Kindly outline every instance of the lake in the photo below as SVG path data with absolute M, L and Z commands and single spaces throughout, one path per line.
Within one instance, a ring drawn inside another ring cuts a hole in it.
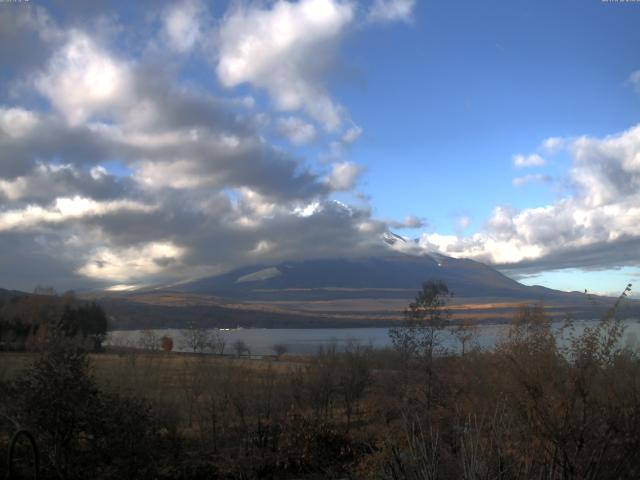
M 320 346 L 335 344 L 340 351 L 350 342 L 357 342 L 363 345 L 370 345 L 374 348 L 392 347 L 387 328 L 338 328 L 316 329 L 284 329 L 238 328 L 238 329 L 219 330 L 226 342 L 225 353 L 232 353 L 232 344 L 240 339 L 249 346 L 252 355 L 266 355 L 273 354 L 273 345 L 284 344 L 290 354 L 314 354 Z M 474 342 L 476 346 L 485 349 L 494 347 L 499 340 L 508 334 L 509 325 L 499 324 L 491 325 L 479 325 L 478 333 Z M 141 330 L 111 331 L 105 345 L 122 346 L 137 346 L 142 333 Z M 174 339 L 174 351 L 189 351 L 184 345 L 182 331 L 178 329 L 158 329 L 153 331 L 158 338 L 166 335 Z M 640 320 L 625 320 L 625 330 L 624 343 L 635 346 L 640 335 Z M 441 344 L 451 351 L 459 351 L 459 343 L 448 330 L 439 332 Z M 587 326 L 594 326 L 598 321 L 574 321 L 576 332 L 580 333 Z M 558 332 L 563 322 L 556 322 L 554 327 Z

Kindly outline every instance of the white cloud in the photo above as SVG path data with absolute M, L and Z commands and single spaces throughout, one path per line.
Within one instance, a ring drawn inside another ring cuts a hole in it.
M 467 257 L 502 265 L 523 264 L 529 268 L 562 267 L 567 265 L 591 267 L 640 264 L 637 247 L 640 242 L 640 125 L 621 133 L 603 138 L 584 137 L 564 140 L 573 158 L 571 178 L 576 187 L 576 194 L 545 207 L 524 209 L 520 211 L 502 207 L 496 208 L 483 231 L 467 237 L 451 235 L 426 234 L 421 237 L 420 243 L 424 249 L 458 257 Z
M 118 200 L 101 202 L 88 198 L 77 196 L 73 197 L 65 197 L 56 199 L 49 207 L 43 207 L 36 205 L 29 205 L 21 209 L 9 210 L 0 213 L 0 232 L 14 230 L 30 230 L 48 224 L 62 223 L 89 217 L 96 217 L 111 213 L 126 211 L 132 211 L 149 213 L 155 210 L 155 207 L 129 200 Z
M 564 147 L 566 142 L 564 138 L 558 137 L 550 137 L 543 141 L 541 145 L 542 149 L 551 154 L 556 152 Z
M 140 285 L 132 284 L 134 285 L 126 284 L 118 284 L 105 288 L 105 291 L 114 292 L 122 292 L 131 291 L 135 290 L 140 287 Z
M 201 20 L 205 14 L 205 8 L 199 1 L 187 1 L 171 4 L 170 8 L 165 12 L 164 21 L 165 32 L 171 48 L 180 53 L 185 53 L 193 49 L 203 34 L 202 29 Z
M 255 246 L 249 253 L 252 255 L 258 256 L 263 255 L 271 251 L 275 248 L 275 244 L 271 242 L 264 240 L 260 240 L 262 241 L 257 242 Z
M 316 130 L 314 126 L 298 117 L 292 116 L 278 120 L 278 130 L 284 135 L 295 145 L 302 145 L 313 141 L 316 137 Z
M 586 206 L 597 207 L 613 203 L 635 196 L 640 190 L 640 124 L 620 134 L 606 137 L 602 139 L 583 137 L 574 140 L 570 146 L 574 161 L 571 173 L 572 179 L 579 189 Z
M 27 190 L 27 183 L 25 177 L 19 177 L 12 180 L 5 180 L 0 178 L 0 192 L 3 193 L 6 198 L 11 201 L 14 201 L 21 198 Z
M 356 141 L 361 135 L 363 131 L 362 128 L 355 124 L 351 127 L 342 135 L 341 140 L 343 143 L 349 145 Z
M 640 70 L 635 70 L 637 71 L 632 72 L 629 77 L 629 81 L 634 88 L 635 88 L 638 93 L 640 93 Z
M 370 8 L 368 17 L 371 22 L 392 22 L 399 21 L 410 22 L 413 16 L 413 12 L 416 4 L 415 0 L 375 0 Z
M 124 248 L 100 247 L 91 253 L 87 262 L 77 270 L 78 274 L 103 282 L 105 281 L 131 283 L 162 272 L 180 261 L 185 252 L 183 248 L 171 242 L 151 242 L 138 246 Z
M 523 168 L 544 166 L 546 163 L 545 159 L 539 155 L 534 153 L 527 156 L 519 154 L 513 156 L 513 163 L 515 167 L 519 168 Z
M 395 221 L 388 222 L 390 227 L 400 229 L 414 229 L 421 228 L 427 225 L 427 223 L 425 219 L 413 215 L 409 215 L 404 218 L 404 220 L 399 222 Z
M 275 202 L 271 201 L 259 193 L 247 187 L 243 187 L 237 190 L 239 197 L 239 205 L 242 207 L 243 213 L 248 214 L 253 218 L 260 219 L 273 215 L 277 210 L 281 210 L 283 207 Z
M 294 208 L 293 213 L 301 217 L 308 217 L 316 213 L 321 207 L 321 203 L 315 201 L 308 204 Z
M 45 189 L 51 191 L 56 190 L 51 181 L 59 172 L 68 172 L 71 176 L 76 178 L 79 176 L 77 171 L 70 165 L 51 165 L 39 164 L 30 175 L 20 176 L 11 180 L 5 180 L 0 177 L 0 191 L 11 201 L 19 200 L 34 194 L 41 193 L 36 190 Z
M 327 180 L 328 183 L 331 189 L 337 191 L 342 191 L 351 189 L 355 184 L 361 172 L 361 167 L 354 163 L 350 162 L 342 162 L 334 164 L 331 172 Z
M 36 88 L 47 98 L 55 108 L 64 114 L 70 124 L 81 124 L 95 113 L 112 109 L 115 105 L 125 103 L 129 97 L 131 81 L 129 68 L 125 63 L 114 58 L 99 46 L 87 34 L 73 29 L 68 35 L 68 39 L 64 46 L 54 54 L 46 71 L 38 76 L 35 81 Z
M 523 186 L 530 183 L 548 183 L 552 181 L 552 177 L 548 175 L 538 174 L 531 174 L 517 177 L 512 180 L 512 184 L 517 187 Z
M 203 175 L 199 162 L 185 159 L 177 159 L 170 163 L 157 162 L 152 160 L 144 160 L 138 163 L 134 177 L 141 185 L 153 189 L 162 189 L 168 187 L 175 189 L 191 189 L 208 186 L 213 186 L 220 182 L 216 178 L 215 174 L 207 175 Z
M 301 0 L 296 3 L 279 0 L 269 8 L 263 8 L 257 5 L 241 6 L 225 17 L 220 27 L 219 40 L 220 45 L 217 73 L 222 84 L 228 88 L 245 83 L 267 90 L 278 109 L 285 111 L 303 110 L 330 131 L 338 129 L 343 120 L 343 108 L 331 99 L 323 84 L 322 78 L 333 62 L 335 43 L 354 18 L 354 8 L 351 3 L 334 0 Z
M 90 175 L 92 179 L 98 181 L 108 176 L 108 172 L 107 171 L 103 166 L 99 165 L 94 167 L 90 169 Z
M 13 139 L 17 139 L 26 137 L 32 133 L 39 123 L 38 115 L 33 112 L 20 108 L 0 108 L 0 131 Z

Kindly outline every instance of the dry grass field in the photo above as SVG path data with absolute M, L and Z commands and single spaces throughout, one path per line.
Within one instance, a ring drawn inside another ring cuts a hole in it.
M 325 478 L 385 480 L 462 479 L 495 478 L 522 480 L 533 478 L 563 480 L 640 478 L 640 459 L 635 454 L 640 448 L 640 354 L 622 343 L 624 325 L 610 316 L 559 346 L 547 310 L 540 306 L 522 308 L 505 335 L 492 352 L 472 349 L 463 354 L 439 355 L 434 329 L 438 318 L 405 325 L 391 333 L 395 349 L 375 350 L 354 344 L 340 352 L 330 346 L 313 356 L 252 359 L 176 353 L 152 353 L 127 348 L 89 355 L 74 343 L 46 344 L 44 353 L 0 353 L 0 411 L 10 412 L 36 434 L 47 460 L 42 478 L 90 478 L 209 479 L 316 479 Z M 7 445 L 9 430 L 0 428 L 0 450 Z

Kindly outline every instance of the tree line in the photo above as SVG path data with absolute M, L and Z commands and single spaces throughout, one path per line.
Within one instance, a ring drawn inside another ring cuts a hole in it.
M 99 351 L 107 333 L 107 317 L 101 306 L 93 302 L 80 301 L 72 291 L 59 296 L 52 290 L 39 287 L 34 294 L 13 295 L 0 302 L 0 350 L 19 351 L 35 351 L 43 349 L 54 334 L 63 336 L 71 339 L 89 350 Z

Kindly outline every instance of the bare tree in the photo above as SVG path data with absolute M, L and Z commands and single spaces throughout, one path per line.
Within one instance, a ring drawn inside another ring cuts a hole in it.
M 250 348 L 243 340 L 239 339 L 234 342 L 233 347 L 236 354 L 239 357 L 246 353 L 250 355 Z
M 214 343 L 214 333 L 206 328 L 198 326 L 192 322 L 187 325 L 187 328 L 181 330 L 181 347 L 189 350 L 195 353 L 203 353 L 210 348 Z
M 137 343 L 139 347 L 145 350 L 154 351 L 158 351 L 160 347 L 160 339 L 158 335 L 152 330 L 143 330 L 139 338 Z
M 208 332 L 207 349 L 215 354 L 220 355 L 224 355 L 224 351 L 226 346 L 226 340 L 220 330 L 216 330 Z
M 279 359 L 280 357 L 288 352 L 288 347 L 283 344 L 279 343 L 274 345 L 271 348 L 272 350 Z
M 305 377 L 309 403 L 313 409 L 317 421 L 327 421 L 332 413 L 332 408 L 334 404 L 334 400 L 338 392 L 338 375 L 339 361 L 337 351 L 337 347 L 335 343 L 328 343 L 330 344 L 320 346 L 316 354 L 305 368 Z
M 477 324 L 473 321 L 469 319 L 465 319 L 455 325 L 451 327 L 451 332 L 460 344 L 461 348 L 461 355 L 464 356 L 466 352 L 466 348 L 470 342 L 472 342 L 478 335 L 478 328 Z
M 404 312 L 405 318 L 403 325 L 390 329 L 389 332 L 394 348 L 402 355 L 406 386 L 408 381 L 407 377 L 410 360 L 414 358 L 420 361 L 425 378 L 427 408 L 430 409 L 432 403 L 434 374 L 433 369 L 433 361 L 435 350 L 440 344 L 439 332 L 443 330 L 447 325 L 450 313 L 446 307 L 452 295 L 444 281 L 426 281 L 414 300 Z
M 373 383 L 371 368 L 368 357 L 371 352 L 371 347 L 364 347 L 354 341 L 348 341 L 343 357 L 343 363 L 339 378 L 339 385 L 344 401 L 347 420 L 347 432 L 350 428 L 353 415 L 358 413 L 360 402 L 364 396 L 368 387 Z

